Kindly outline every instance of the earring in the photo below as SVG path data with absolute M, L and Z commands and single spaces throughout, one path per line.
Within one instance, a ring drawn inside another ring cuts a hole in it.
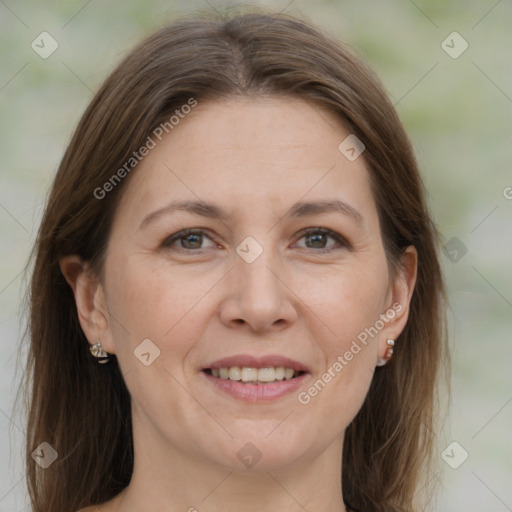
M 94 345 L 90 345 L 90 352 L 96 359 L 97 357 L 97 362 L 100 364 L 104 364 L 109 362 L 111 358 L 111 354 L 108 353 L 102 349 L 100 340 L 99 342 Z
M 377 362 L 377 366 L 383 366 L 387 364 L 391 358 L 393 353 L 394 341 L 395 340 L 389 339 L 387 341 L 388 348 L 387 346 L 386 350 L 385 355 L 383 359 L 380 359 L 378 363 Z

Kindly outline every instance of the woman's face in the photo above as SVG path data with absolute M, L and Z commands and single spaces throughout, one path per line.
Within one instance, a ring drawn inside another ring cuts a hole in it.
M 109 313 L 93 327 L 84 327 L 92 344 L 101 339 L 104 349 L 116 354 L 132 399 L 134 430 L 138 443 L 230 468 L 258 467 L 265 470 L 312 459 L 334 443 L 341 448 L 343 433 L 363 403 L 379 359 L 384 356 L 387 338 L 397 338 L 406 321 L 415 265 L 411 254 L 408 275 L 390 276 L 364 156 L 352 150 L 350 135 L 330 113 L 295 98 L 269 98 L 200 103 L 148 153 L 129 179 L 116 212 L 106 256 L 102 283 L 95 294 L 98 309 Z M 303 372 L 288 380 L 292 369 Z

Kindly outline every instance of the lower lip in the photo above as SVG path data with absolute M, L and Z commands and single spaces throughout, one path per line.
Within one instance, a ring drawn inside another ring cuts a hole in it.
M 240 400 L 251 402 L 269 402 L 296 391 L 304 382 L 309 374 L 304 373 L 297 377 L 288 380 L 276 381 L 271 383 L 261 384 L 245 384 L 240 381 L 236 381 L 218 378 L 202 371 L 203 376 L 218 389 Z

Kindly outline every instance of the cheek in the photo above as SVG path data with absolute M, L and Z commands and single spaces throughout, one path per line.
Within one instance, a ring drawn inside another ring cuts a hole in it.
M 310 326 L 316 342 L 320 346 L 324 357 L 323 368 L 303 394 L 298 397 L 298 402 L 310 410 L 322 410 L 327 406 L 332 415 L 328 421 L 335 433 L 338 425 L 347 425 L 355 415 L 364 401 L 372 379 L 376 362 L 379 335 L 375 328 L 385 303 L 388 276 L 385 260 L 367 260 L 364 265 L 348 265 L 338 268 L 330 274 L 328 279 L 315 279 L 311 277 L 302 282 L 302 298 L 307 307 L 315 314 L 309 316 L 315 324 Z
M 324 361 L 321 369 L 297 397 L 299 411 L 304 414 L 309 428 L 323 432 L 325 439 L 334 440 L 356 415 L 365 400 L 374 372 L 378 346 L 378 336 L 368 337 L 362 342 L 367 329 L 374 325 L 380 314 L 385 288 L 382 281 L 377 284 L 375 276 L 368 275 L 363 279 L 357 279 L 351 274 L 340 274 L 337 280 L 332 280 L 332 285 L 309 296 L 311 309 L 319 316 L 312 329 L 316 343 L 321 346 Z M 316 296 L 323 298 L 317 301 Z
M 328 275 L 319 276 L 303 274 L 297 277 L 297 285 L 300 280 L 300 297 L 309 310 L 315 314 L 309 316 L 325 336 L 324 340 L 328 355 L 345 349 L 348 344 L 367 328 L 373 326 L 378 319 L 384 305 L 387 291 L 387 274 L 385 265 L 381 265 L 379 261 L 367 261 L 366 264 L 349 264 L 329 270 Z
M 194 333 L 200 325 L 195 321 L 201 309 L 201 303 L 219 279 L 218 273 L 204 271 L 195 276 L 165 263 L 156 266 L 149 261 L 149 257 L 138 256 L 117 260 L 117 265 L 111 265 L 108 284 L 109 310 L 115 321 L 111 323 L 114 336 L 114 340 L 121 350 L 124 350 L 127 331 L 130 335 L 132 348 L 148 337 L 163 351 L 172 342 L 173 352 L 184 350 L 194 337 Z

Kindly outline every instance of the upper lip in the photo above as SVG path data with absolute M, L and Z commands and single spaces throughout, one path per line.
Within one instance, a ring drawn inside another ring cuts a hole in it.
M 309 369 L 304 364 L 289 358 L 278 355 L 270 355 L 257 357 L 246 354 L 241 354 L 220 359 L 211 363 L 202 369 L 215 369 L 235 367 L 265 368 L 268 367 L 281 367 L 290 368 L 296 371 L 300 371 L 309 372 Z

